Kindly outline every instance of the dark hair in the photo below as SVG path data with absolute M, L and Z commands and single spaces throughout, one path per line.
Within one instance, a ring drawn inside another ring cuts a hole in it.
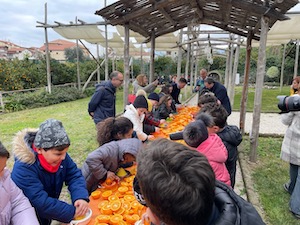
M 215 176 L 213 171 L 205 156 L 197 151 L 191 149 L 187 146 L 165 139 L 160 139 L 154 141 L 138 153 L 137 162 L 137 175 L 143 196 L 148 206 L 155 215 L 163 222 L 167 224 L 178 225 L 203 225 L 207 224 L 212 212 L 215 193 Z
M 187 84 L 187 80 L 185 78 L 181 78 L 180 77 L 179 82 Z
M 0 157 L 4 157 L 9 158 L 10 157 L 10 153 L 8 151 L 0 141 Z
M 54 149 L 55 150 L 62 151 L 69 147 L 71 145 L 69 144 L 65 144 L 55 147 L 48 148 L 44 148 L 43 147 L 44 151 L 53 150 Z
M 218 128 L 223 128 L 226 126 L 228 115 L 228 113 L 225 108 L 217 103 L 207 103 L 209 104 L 205 104 L 201 109 L 199 113 L 206 113 L 212 116 L 213 117 L 214 125 L 220 127 Z M 198 116 L 197 114 L 196 118 L 196 120 Z
M 114 71 L 112 72 L 111 73 L 109 76 L 110 79 L 116 78 L 118 75 L 119 74 L 121 73 L 118 71 Z
M 213 102 L 211 103 L 217 103 L 218 99 L 217 98 L 214 94 L 215 93 L 210 92 L 207 92 L 203 93 L 203 94 L 199 96 L 198 102 L 198 106 L 200 107 L 205 104 Z
M 161 92 L 165 94 L 170 94 L 170 92 L 169 88 L 173 86 L 169 84 L 167 84 L 165 85 L 161 88 Z
M 168 109 L 169 109 L 171 108 L 167 106 L 167 102 L 171 99 L 172 99 L 171 95 L 167 94 L 167 95 L 162 96 L 159 101 L 157 107 L 158 107 L 163 104 L 165 104 Z
M 118 140 L 117 135 L 119 134 L 123 135 L 127 133 L 132 129 L 133 129 L 133 124 L 128 118 L 124 117 L 119 117 L 115 118 L 113 117 L 109 117 L 96 125 L 97 133 L 97 140 L 100 146 L 113 140 Z
M 204 82 L 207 82 L 209 84 L 215 83 L 215 79 L 214 81 L 213 77 L 212 77 L 208 76 L 210 77 L 205 78 Z

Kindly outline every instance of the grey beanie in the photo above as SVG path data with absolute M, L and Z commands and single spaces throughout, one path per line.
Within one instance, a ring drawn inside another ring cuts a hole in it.
M 42 149 L 52 148 L 64 145 L 69 145 L 70 141 L 68 136 L 61 122 L 57 120 L 53 119 L 48 119 L 40 125 L 38 132 L 37 132 L 35 137 L 34 144 L 37 148 L 44 148 Z

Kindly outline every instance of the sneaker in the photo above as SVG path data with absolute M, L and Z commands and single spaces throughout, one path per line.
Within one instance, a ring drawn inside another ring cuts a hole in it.
M 292 211 L 290 207 L 289 206 L 289 210 L 293 215 L 295 217 L 298 219 L 300 219 L 300 215 L 293 212 Z
M 285 191 L 289 193 L 289 183 L 285 183 L 284 185 L 283 183 L 283 187 Z

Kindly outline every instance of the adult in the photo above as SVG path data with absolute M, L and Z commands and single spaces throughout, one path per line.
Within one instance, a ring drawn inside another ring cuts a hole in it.
M 179 95 L 182 88 L 184 88 L 187 83 L 187 80 L 184 78 L 180 78 L 178 82 L 179 83 L 173 83 L 172 85 L 173 89 L 172 90 L 171 95 L 176 105 L 177 104 L 181 104 L 178 98 L 179 98 Z
M 148 79 L 146 75 L 145 74 L 141 74 L 137 76 L 135 81 L 134 81 L 132 85 L 133 85 L 133 91 L 135 95 L 139 89 L 143 89 L 146 93 L 150 93 L 154 91 L 156 88 L 158 84 L 158 80 L 157 79 L 151 83 L 149 85 L 148 83 Z
M 115 92 L 116 94 L 116 88 L 120 87 L 122 85 L 123 81 L 123 75 L 121 72 L 117 71 L 113 71 L 110 75 L 110 80 L 108 81 L 101 82 L 100 84 L 96 85 L 96 90 L 90 101 L 88 105 L 88 111 L 90 115 L 93 119 L 95 123 L 96 124 L 109 117 L 115 117 L 116 112 L 115 107 L 116 97 Z
M 290 91 L 290 95 L 298 94 L 298 92 L 300 81 L 300 76 L 297 76 L 293 79 Z
M 197 80 L 196 85 L 193 91 L 194 92 L 198 92 L 202 90 L 205 87 L 204 82 L 205 78 L 206 80 L 207 74 L 207 70 L 203 68 L 203 69 L 200 70 L 200 79 Z
M 228 115 L 230 115 L 232 110 L 229 98 L 227 94 L 227 90 L 226 89 L 223 85 L 216 81 L 211 77 L 208 77 L 204 80 L 205 88 L 208 89 L 211 93 L 212 91 L 221 103 L 228 113 Z

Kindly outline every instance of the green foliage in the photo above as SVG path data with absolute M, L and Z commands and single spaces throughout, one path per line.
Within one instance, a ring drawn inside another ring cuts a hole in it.
M 278 67 L 274 66 L 271 66 L 267 71 L 266 75 L 270 78 L 277 78 L 279 74 L 279 70 Z
M 75 47 L 71 47 L 73 48 L 68 48 L 64 50 L 65 58 L 66 56 L 67 61 L 72 62 L 77 62 L 77 48 Z M 80 47 L 78 50 L 79 61 L 81 62 L 85 60 L 84 53 L 83 55 L 83 51 Z
M 155 74 L 156 72 L 158 76 L 163 76 L 167 77 L 171 74 L 173 74 L 177 73 L 177 65 L 173 60 L 171 57 L 165 56 L 161 56 L 155 59 Z

